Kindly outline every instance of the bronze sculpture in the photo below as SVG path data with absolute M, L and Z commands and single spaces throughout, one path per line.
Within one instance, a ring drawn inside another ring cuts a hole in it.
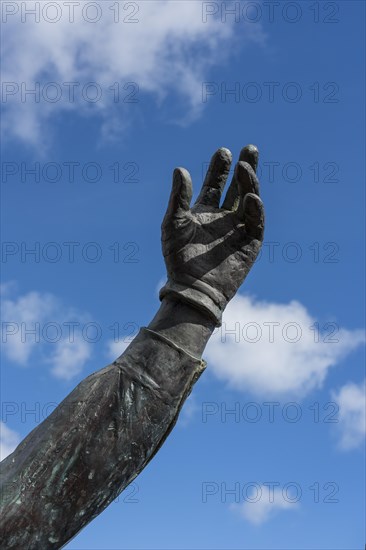
M 83 380 L 40 425 L 35 428 L 1 464 L 2 504 L 1 540 L 3 550 L 32 550 L 61 548 L 111 503 L 141 471 L 156 453 L 174 426 L 183 403 L 206 366 L 201 356 L 211 334 L 221 323 L 222 312 L 245 278 L 256 259 L 262 243 L 264 228 L 264 213 L 255 172 L 258 162 L 258 149 L 251 145 L 242 150 L 231 182 L 221 207 L 220 202 L 231 164 L 231 153 L 223 147 L 213 155 L 200 195 L 191 209 L 192 183 L 188 172 L 180 167 L 174 171 L 172 191 L 162 226 L 162 246 L 169 279 L 160 292 L 161 307 L 148 327 L 144 327 L 121 356 L 110 365 Z

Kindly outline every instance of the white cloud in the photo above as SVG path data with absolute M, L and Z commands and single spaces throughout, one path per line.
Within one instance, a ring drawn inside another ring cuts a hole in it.
M 20 91 L 8 96 L 5 104 L 4 131 L 33 145 L 46 144 L 44 137 L 45 122 L 63 111 L 77 110 L 78 113 L 101 115 L 104 121 L 103 132 L 107 134 L 125 127 L 136 110 L 136 104 L 126 103 L 126 96 L 132 89 L 122 90 L 126 82 L 136 82 L 139 88 L 138 98 L 141 102 L 141 93 L 150 93 L 160 106 L 167 96 L 172 95 L 177 103 L 181 103 L 185 118 L 189 120 L 198 115 L 202 108 L 202 82 L 206 81 L 211 67 L 222 62 L 231 51 L 236 50 L 248 41 L 260 42 L 265 40 L 261 25 L 240 21 L 240 37 L 234 37 L 235 17 L 228 17 L 225 23 L 221 22 L 220 15 L 208 17 L 206 22 L 202 22 L 202 2 L 156 0 L 130 3 L 138 7 L 134 15 L 132 6 L 126 10 L 126 3 L 119 1 L 119 15 L 114 23 L 115 12 L 111 9 L 112 3 L 98 2 L 100 19 L 93 23 L 89 20 L 99 16 L 95 11 L 83 12 L 86 2 L 81 2 L 75 7 L 74 22 L 70 22 L 69 8 L 62 2 L 51 2 L 59 6 L 58 15 L 55 7 L 46 10 L 42 2 L 18 2 L 18 13 L 7 15 L 3 28 L 4 60 L 2 70 L 3 83 L 14 83 Z M 33 96 L 21 94 L 21 82 L 29 89 L 34 88 L 36 82 L 40 83 L 40 101 L 35 103 Z M 101 99 L 94 103 L 84 99 L 92 96 L 93 90 L 83 88 L 90 81 L 101 87 Z M 108 88 L 118 82 L 121 86 L 118 105 L 124 109 L 116 113 L 113 92 Z M 28 7 L 40 6 L 39 22 L 34 22 L 34 15 L 26 15 L 24 4 Z M 74 88 L 75 98 L 72 103 L 69 98 L 70 85 L 63 85 L 67 82 L 80 83 Z M 61 98 L 56 102 L 49 101 L 61 92 Z M 44 87 L 51 82 L 56 83 L 56 87 Z M 22 14 L 26 22 L 20 22 Z
M 196 401 L 194 394 L 190 394 L 190 395 L 185 402 L 182 408 L 181 412 L 179 416 L 179 425 L 182 427 L 186 427 L 193 419 L 196 414 L 200 409 Z
M 4 354 L 9 360 L 22 366 L 28 366 L 31 361 L 49 365 L 54 376 L 60 379 L 68 380 L 80 373 L 86 362 L 91 357 L 91 343 L 95 337 L 92 326 L 87 324 L 89 320 L 88 316 L 65 306 L 52 294 L 32 291 L 14 299 L 8 297 L 2 301 L 2 322 L 1 329 Z
M 270 519 L 281 510 L 295 510 L 298 506 L 298 494 L 292 494 L 288 491 L 280 488 L 266 485 L 257 485 L 250 493 L 245 501 L 241 503 L 231 503 L 230 508 L 234 511 L 239 513 L 242 518 L 255 525 L 261 525 Z
M 54 296 L 50 294 L 41 294 L 37 292 L 29 292 L 28 294 L 21 296 L 16 300 L 7 299 L 2 302 L 2 340 L 5 352 L 9 359 L 21 365 L 26 365 L 32 352 L 37 345 L 37 340 L 40 341 L 41 325 L 46 319 L 50 318 L 57 309 L 57 303 Z M 30 334 L 32 329 L 36 329 L 36 334 Z
M 55 351 L 50 359 L 50 362 L 52 366 L 51 372 L 55 377 L 69 380 L 70 379 L 79 374 L 82 368 L 91 355 L 90 345 L 79 336 L 72 342 L 68 341 L 67 339 L 57 342 Z
M 130 342 L 110 340 L 107 344 L 107 354 L 109 361 L 113 361 L 121 355 L 125 350 L 128 346 Z
M 302 304 L 296 301 L 286 304 L 258 301 L 248 296 L 237 295 L 229 304 L 224 314 L 222 327 L 217 330 L 209 341 L 204 356 L 215 375 L 239 391 L 249 391 L 257 395 L 302 397 L 311 391 L 321 387 L 327 375 L 328 370 L 360 345 L 365 342 L 365 335 L 363 330 L 348 330 L 341 328 L 335 323 L 315 325 L 316 321 Z
M 339 407 L 339 421 L 337 428 L 340 436 L 339 443 L 339 447 L 343 450 L 351 450 L 362 446 L 365 442 L 366 428 L 366 380 L 358 384 L 349 383 L 341 387 L 338 392 L 332 392 L 332 397 Z
M 17 283 L 14 281 L 7 281 L 9 282 L 1 283 L 0 284 L 0 296 L 3 298 L 7 297 L 9 295 L 17 289 Z
M 9 454 L 11 454 L 20 442 L 20 438 L 19 434 L 15 431 L 8 428 L 4 422 L 0 421 L 0 461 L 4 460 Z

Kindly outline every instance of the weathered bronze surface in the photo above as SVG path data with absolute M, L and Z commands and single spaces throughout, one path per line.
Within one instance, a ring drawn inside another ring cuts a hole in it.
M 200 195 L 191 209 L 192 187 L 189 173 L 180 167 L 174 171 L 172 192 L 162 226 L 162 245 L 169 278 L 160 293 L 162 305 L 147 329 L 143 327 L 127 349 L 114 363 L 84 379 L 39 426 L 35 428 L 1 464 L 1 549 L 6 550 L 49 550 L 61 548 L 108 506 L 141 471 L 156 453 L 174 426 L 183 403 L 206 366 L 201 356 L 207 342 L 215 327 L 220 325 L 222 312 L 245 278 L 257 257 L 263 239 L 264 214 L 255 171 L 258 161 L 258 150 L 253 146 L 247 146 L 242 151 L 224 201 L 220 208 L 221 195 L 231 166 L 231 153 L 223 147 L 214 154 Z

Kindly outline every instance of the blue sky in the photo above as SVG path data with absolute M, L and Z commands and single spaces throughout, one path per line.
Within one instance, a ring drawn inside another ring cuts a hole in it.
M 213 336 L 203 355 L 209 364 L 184 408 L 177 426 L 156 457 L 121 497 L 65 547 L 71 550 L 122 549 L 359 549 L 363 547 L 365 506 L 364 289 L 364 8 L 363 2 L 108 2 L 75 3 L 73 15 L 65 2 L 37 3 L 35 15 L 26 12 L 36 3 L 2 2 L 3 33 L 2 246 L 2 452 L 9 453 L 82 379 L 117 357 L 142 325 L 148 324 L 159 306 L 157 294 L 166 277 L 160 246 L 160 226 L 169 197 L 172 171 L 178 165 L 190 170 L 196 195 L 211 155 L 219 146 L 229 147 L 235 160 L 244 144 L 253 143 L 259 147 L 261 192 L 266 211 L 266 233 L 262 253 L 240 291 L 225 312 L 223 326 Z

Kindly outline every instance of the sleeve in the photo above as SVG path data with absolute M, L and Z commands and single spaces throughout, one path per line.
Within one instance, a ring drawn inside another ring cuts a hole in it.
M 39 426 L 35 428 L 1 464 L 2 508 L 2 549 L 7 550 L 20 550 L 59 549 L 107 507 L 143 469 L 159 449 L 176 423 L 181 408 L 196 381 L 206 367 L 205 362 L 188 354 L 163 336 L 143 327 L 125 352 L 114 363 L 84 379 Z

